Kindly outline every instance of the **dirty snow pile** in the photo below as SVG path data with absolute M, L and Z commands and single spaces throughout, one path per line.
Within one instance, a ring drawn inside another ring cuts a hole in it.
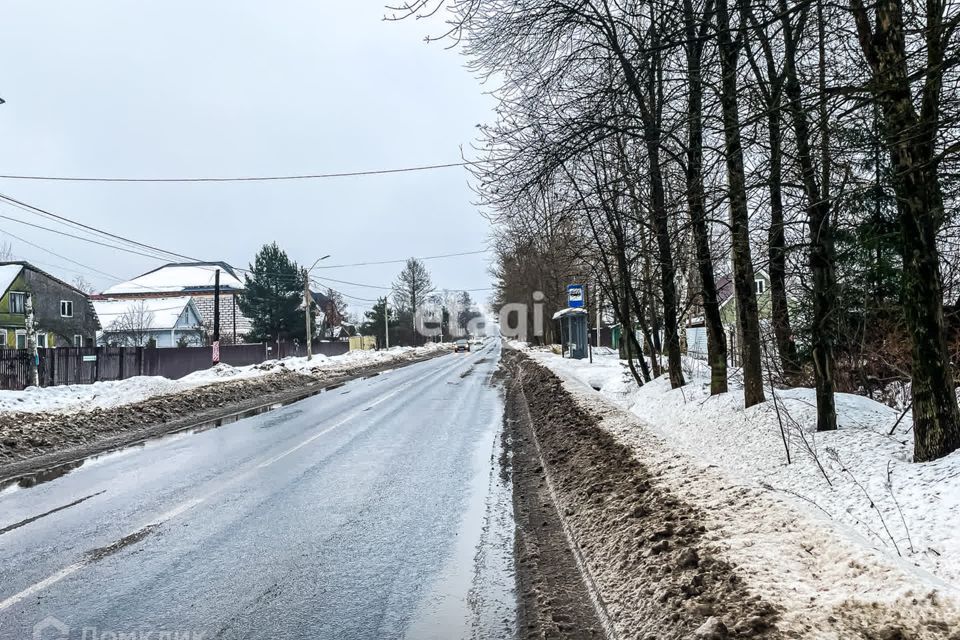
M 210 384 L 249 379 L 285 371 L 307 375 L 334 375 L 346 373 L 359 368 L 403 361 L 441 351 L 448 351 L 450 346 L 432 343 L 422 347 L 397 347 L 380 351 L 351 351 L 341 355 L 331 357 L 316 355 L 309 362 L 304 356 L 266 361 L 260 364 L 237 367 L 222 363 L 208 369 L 195 372 L 176 380 L 155 376 L 140 376 L 117 381 L 104 381 L 91 384 L 48 387 L 30 387 L 22 391 L 0 391 L 0 412 L 68 412 L 98 408 L 104 409 L 139 402 L 152 397 L 177 393 Z
M 860 395 L 836 394 L 839 430 L 817 434 L 814 389 L 766 390 L 767 402 L 744 410 L 742 388 L 731 382 L 731 392 L 718 396 L 709 396 L 709 368 L 701 361 L 685 360 L 686 386 L 672 391 L 665 376 L 637 389 L 625 365 L 611 350 L 595 350 L 594 363 L 564 359 L 546 351 L 530 351 L 530 355 L 568 380 L 578 381 L 635 414 L 672 448 L 718 470 L 735 481 L 779 495 L 814 518 L 829 518 L 849 541 L 874 547 L 895 562 L 902 563 L 928 583 L 944 582 L 960 587 L 960 451 L 930 463 L 914 464 L 912 460 L 913 439 L 909 414 L 889 434 L 902 413 Z

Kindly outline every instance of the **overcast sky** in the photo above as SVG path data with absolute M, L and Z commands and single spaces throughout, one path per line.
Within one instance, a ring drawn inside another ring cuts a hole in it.
M 0 55 L 4 62 L 0 83 L 0 174 L 152 177 L 267 175 L 339 172 L 455 162 L 476 136 L 475 125 L 491 120 L 493 100 L 463 66 L 463 56 L 422 40 L 442 27 L 439 22 L 384 23 L 383 0 L 144 2 L 119 1 L 53 2 L 1 2 Z M 484 249 L 489 227 L 474 206 L 464 168 L 397 175 L 294 182 L 161 185 L 0 181 L 1 193 L 98 227 L 190 256 L 245 266 L 263 243 L 275 240 L 298 262 L 308 265 L 321 255 L 331 254 L 330 265 Z M 123 280 L 158 266 L 163 262 L 92 245 L 0 219 L 0 229 Z M 486 254 L 427 262 L 436 286 L 453 289 L 489 287 Z M 6 236 L 16 254 L 68 280 L 79 271 L 100 290 L 112 280 Z M 323 270 L 320 275 L 372 285 L 390 285 L 400 264 Z M 49 226 L 50 222 L 2 204 L 0 214 Z M 334 285 L 348 295 L 374 299 L 379 291 L 350 285 Z M 352 310 L 369 305 L 350 299 Z

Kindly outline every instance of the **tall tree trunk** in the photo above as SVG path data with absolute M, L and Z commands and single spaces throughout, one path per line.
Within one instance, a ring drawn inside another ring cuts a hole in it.
M 919 115 L 915 108 L 909 79 L 902 9 L 899 0 L 880 0 L 876 4 L 876 27 L 872 28 L 861 0 L 851 0 L 861 47 L 873 73 L 872 86 L 882 110 L 885 137 L 890 148 L 894 190 L 897 196 L 903 271 L 903 307 L 912 342 L 912 408 L 915 438 L 914 461 L 928 461 L 944 456 L 960 448 L 960 416 L 945 334 L 939 253 L 936 243 L 936 235 L 944 214 L 936 154 L 944 55 L 942 38 L 943 4 L 934 0 L 928 0 L 925 31 L 927 60 Z
M 625 342 L 629 367 L 633 376 L 638 384 L 642 386 L 643 382 L 651 382 L 650 373 L 643 356 L 643 351 L 639 344 L 631 321 L 630 306 L 628 299 L 630 286 L 628 271 L 621 268 L 620 273 L 622 292 L 622 312 L 621 316 L 622 338 Z M 642 371 L 643 381 L 641 381 L 637 373 L 633 357 L 636 352 Z
M 727 350 L 726 339 L 721 317 L 705 210 L 703 179 L 702 100 L 703 85 L 701 75 L 702 40 L 698 39 L 692 0 L 683 0 L 683 6 L 687 43 L 688 109 L 688 141 L 686 191 L 701 287 L 702 305 L 707 338 L 708 361 L 711 368 L 711 396 L 728 391 L 727 368 Z
M 812 338 L 817 407 L 817 431 L 828 431 L 837 429 L 834 392 L 834 377 L 835 361 L 833 343 L 836 332 L 836 289 L 835 256 L 828 181 L 829 166 L 822 166 L 823 176 L 819 181 L 813 159 L 808 120 L 802 104 L 801 87 L 796 68 L 796 50 L 797 40 L 793 34 L 788 14 L 783 19 L 785 91 L 788 109 L 792 117 L 798 161 L 806 202 L 810 238 L 809 263 L 812 275 L 813 319 Z M 786 0 L 780 0 L 781 14 L 786 8 Z M 826 123 L 821 121 L 821 127 L 826 127 Z
M 768 138 L 770 149 L 769 191 L 770 201 L 770 225 L 768 229 L 768 268 L 770 280 L 771 320 L 784 378 L 789 381 L 797 381 L 801 375 L 801 366 L 792 332 L 786 286 L 786 249 L 782 178 L 783 146 L 782 133 L 782 97 L 783 75 L 778 69 L 771 39 L 767 32 L 767 26 L 759 23 L 753 12 L 753 6 L 747 2 L 739 2 L 742 23 L 752 27 L 752 36 L 744 39 L 744 46 L 748 60 L 753 70 L 767 112 Z M 758 43 L 763 54 L 766 72 L 762 71 L 751 47 L 752 39 Z
M 782 147 L 779 104 L 775 107 L 771 105 L 768 120 L 768 131 L 771 150 L 770 155 L 770 226 L 768 232 L 768 247 L 771 307 L 771 318 L 782 369 L 786 380 L 795 381 L 800 378 L 801 369 L 797 350 L 792 331 L 786 286 L 786 246 L 784 212 L 782 193 Z
M 720 96 L 724 133 L 724 141 L 729 193 L 734 284 L 742 358 L 745 406 L 749 407 L 764 401 L 761 354 L 759 315 L 755 290 L 755 272 L 752 261 L 743 156 L 740 132 L 737 74 L 738 46 L 731 37 L 727 0 L 718 0 L 716 9 L 717 37 L 722 78 Z
M 632 61 L 627 55 L 619 38 L 617 21 L 613 19 L 607 7 L 601 19 L 607 22 L 604 32 L 608 43 L 623 71 L 627 86 L 636 101 L 639 110 L 648 162 L 652 225 L 656 239 L 659 263 L 664 327 L 671 387 L 676 388 L 685 384 L 682 371 L 680 346 L 678 334 L 678 306 L 675 279 L 675 269 L 670 240 L 669 213 L 666 206 L 664 184 L 661 168 L 660 151 L 662 140 L 660 113 L 662 79 L 658 74 L 660 65 L 656 26 L 650 29 L 652 41 L 648 58 L 643 61 L 647 76 L 646 87 L 642 82 Z M 657 19 L 652 15 L 651 24 Z
M 655 125 L 652 132 L 648 132 L 646 143 L 650 167 L 652 210 L 652 219 L 660 265 L 660 282 L 663 312 L 663 328 L 667 354 L 668 372 L 672 388 L 677 388 L 685 384 L 682 370 L 680 344 L 678 333 L 678 313 L 677 308 L 676 277 L 672 253 L 669 217 L 666 206 L 663 182 L 660 165 L 660 134 L 659 125 Z

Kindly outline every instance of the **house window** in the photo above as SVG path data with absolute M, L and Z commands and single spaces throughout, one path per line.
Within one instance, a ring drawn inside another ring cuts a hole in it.
M 755 282 L 755 290 L 756 294 L 763 294 L 765 290 L 765 281 L 761 279 L 757 279 Z
M 83 336 L 79 334 L 75 334 L 73 338 L 73 343 L 74 347 L 83 347 Z
M 66 317 L 68 318 L 73 317 L 73 302 L 69 300 L 60 300 L 60 312 L 62 317 Z
M 26 294 L 22 292 L 10 292 L 9 297 L 9 313 L 14 314 L 24 314 L 25 310 Z
M 21 330 L 17 330 L 15 338 L 15 347 L 18 349 L 25 349 L 27 345 L 26 332 Z

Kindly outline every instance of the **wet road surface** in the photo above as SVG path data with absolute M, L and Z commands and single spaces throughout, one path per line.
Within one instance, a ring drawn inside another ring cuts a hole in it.
M 452 354 L 360 380 L 273 411 L 203 432 L 178 434 L 91 459 L 64 475 L 29 488 L 9 487 L 0 492 L 0 638 L 339 638 L 512 638 L 515 615 L 511 495 L 498 466 L 503 400 L 490 379 L 499 359 L 499 346 L 490 342 L 471 354 Z

